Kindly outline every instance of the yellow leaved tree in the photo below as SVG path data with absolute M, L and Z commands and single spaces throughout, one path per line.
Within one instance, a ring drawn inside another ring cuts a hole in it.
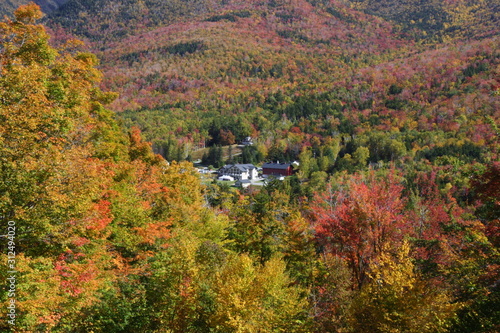
M 441 332 L 446 330 L 446 320 L 450 318 L 460 305 L 451 303 L 451 298 L 446 289 L 429 283 L 421 278 L 411 260 L 409 242 L 405 241 L 393 254 L 388 248 L 379 255 L 378 259 L 370 265 L 369 282 L 363 286 L 360 292 L 355 298 L 350 309 L 350 323 L 354 332 L 378 332 L 382 333 L 411 332 Z

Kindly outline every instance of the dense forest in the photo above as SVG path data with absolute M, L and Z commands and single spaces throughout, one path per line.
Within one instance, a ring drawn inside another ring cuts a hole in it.
M 0 331 L 10 332 L 338 332 L 500 332 L 500 158 L 500 84 L 499 1 L 248 0 L 244 1 L 70 0 L 45 17 L 35 3 L 22 6 L 0 23 L 0 270 L 2 281 Z M 237 144 L 247 137 L 255 141 L 232 160 L 259 165 L 266 161 L 298 161 L 294 176 L 268 181 L 265 186 L 238 189 L 223 183 L 203 181 L 190 159 L 204 147 L 219 157 L 204 156 L 212 165 L 225 163 L 219 147 Z

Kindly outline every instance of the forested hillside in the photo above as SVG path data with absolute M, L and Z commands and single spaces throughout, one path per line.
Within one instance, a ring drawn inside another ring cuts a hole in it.
M 401 157 L 411 150 L 417 153 L 421 146 L 432 149 L 436 143 L 428 140 L 412 147 L 416 133 L 427 138 L 433 137 L 422 133 L 439 131 L 441 137 L 465 133 L 464 140 L 485 141 L 494 138 L 495 129 L 489 125 L 489 118 L 498 121 L 498 98 L 493 94 L 498 88 L 498 37 L 478 38 L 474 40 L 453 39 L 453 43 L 421 42 L 409 39 L 395 24 L 351 9 L 339 2 L 330 2 L 330 7 L 298 0 L 292 3 L 261 3 L 229 6 L 226 11 L 187 22 L 174 24 L 121 40 L 99 52 L 105 77 L 103 87 L 121 93 L 112 106 L 123 114 L 129 124 L 139 125 L 148 139 L 165 148 L 167 159 L 188 158 L 190 151 L 202 141 L 211 144 L 228 144 L 221 133 L 229 133 L 237 143 L 247 136 L 256 136 L 265 155 L 272 151 L 268 159 L 296 159 L 313 135 L 320 139 L 353 137 L 381 131 L 406 148 L 393 156 Z M 358 146 L 367 146 L 367 138 L 359 138 L 364 144 L 346 145 L 343 152 L 351 155 Z M 382 158 L 373 150 L 370 161 L 392 160 L 386 156 Z M 326 172 L 336 166 L 331 164 Z
M 385 0 L 381 1 L 375 0 L 346 0 L 355 8 L 384 18 L 398 23 L 402 29 L 412 36 L 418 38 L 444 40 L 451 38 L 472 38 L 493 36 L 497 34 L 500 20 L 500 1 L 496 0 L 486 1 L 475 1 L 467 0 L 447 1 L 427 0 L 423 1 L 411 0 Z
M 45 19 L 36 4 L 22 7 L 0 25 L 0 220 L 2 225 L 0 275 L 6 282 L 0 300 L 2 307 L 0 330 L 15 332 L 426 332 L 500 332 L 499 248 L 500 198 L 500 50 L 497 2 L 413 1 L 269 0 L 239 1 L 71 0 Z M 188 160 L 205 144 L 211 152 L 252 136 L 254 144 L 229 161 L 205 156 L 213 165 L 233 162 L 298 161 L 293 176 L 268 181 L 265 186 L 240 189 L 222 183 L 204 181 Z M 67 36 L 80 36 L 87 44 L 71 39 Z
M 419 145 L 411 147 L 416 132 L 441 131 L 441 138 L 465 132 L 464 141 L 489 142 L 496 131 L 488 123 L 498 120 L 498 100 L 493 94 L 498 88 L 498 32 L 496 2 L 429 2 L 422 6 L 412 2 L 382 3 L 333 1 L 228 1 L 221 3 L 202 1 L 195 3 L 121 1 L 109 10 L 99 10 L 111 5 L 96 1 L 70 2 L 49 20 L 57 35 L 66 36 L 59 27 L 71 27 L 71 33 L 87 37 L 101 61 L 101 68 L 106 76 L 101 87 L 121 94 L 111 107 L 122 115 L 128 125 L 139 125 L 146 136 L 168 160 L 189 158 L 193 150 L 205 144 L 227 144 L 237 142 L 248 136 L 258 137 L 259 149 L 270 159 L 296 159 L 313 135 L 320 139 L 351 137 L 375 131 L 394 131 L 390 138 L 406 148 L 393 156 L 401 157 L 411 150 L 417 153 L 421 146 L 433 149 L 436 141 L 427 139 Z M 353 153 L 359 146 L 367 147 L 367 138 L 360 138 L 356 144 L 344 145 L 341 155 Z M 388 160 L 372 150 L 370 161 Z M 480 114 L 476 112 L 479 104 L 485 109 Z M 153 13 L 151 8 L 169 7 Z M 337 168 L 332 161 L 327 171 Z M 141 12 L 134 9 L 138 5 L 144 6 Z M 409 16 L 387 14 L 404 12 Z
M 205 13 L 214 11 L 219 8 L 223 0 L 148 0 L 144 1 L 130 0 L 68 0 L 59 10 L 51 14 L 51 19 L 69 31 L 94 41 L 107 41 L 119 39 L 135 33 L 156 27 L 192 18 Z

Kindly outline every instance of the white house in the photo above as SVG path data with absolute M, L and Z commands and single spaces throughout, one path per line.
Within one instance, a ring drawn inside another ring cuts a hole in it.
M 258 175 L 257 168 L 252 164 L 229 164 L 231 165 L 226 165 L 220 169 L 218 173 L 219 177 L 227 175 L 228 176 L 234 177 L 234 179 L 243 180 L 253 179 L 257 179 Z

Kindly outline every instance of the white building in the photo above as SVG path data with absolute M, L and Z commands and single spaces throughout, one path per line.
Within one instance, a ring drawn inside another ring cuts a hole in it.
M 226 165 L 220 169 L 218 173 L 219 177 L 227 175 L 239 180 L 246 180 L 257 179 L 258 175 L 257 168 L 252 164 L 229 164 L 231 165 Z

